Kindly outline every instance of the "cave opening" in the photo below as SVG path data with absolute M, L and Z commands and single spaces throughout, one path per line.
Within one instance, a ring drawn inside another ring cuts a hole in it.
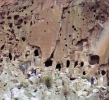
M 10 52 L 9 55 L 10 60 L 12 60 L 12 56 Z
M 9 16 L 8 15 L 7 19 L 11 19 L 13 17 Z
M 87 72 L 83 71 L 83 75 L 86 75 L 86 73 Z
M 49 59 L 45 61 L 45 66 L 47 67 L 52 66 L 53 61 L 50 59 Z
M 92 65 L 97 64 L 99 63 L 100 57 L 97 55 L 90 55 L 89 59 L 89 63 Z
M 1 48 L 1 50 L 3 50 L 5 46 L 6 45 L 2 45 Z
M 106 72 L 105 70 L 102 70 L 101 73 L 103 76 L 107 73 Z
M 82 62 L 80 64 L 82 68 L 84 66 L 84 62 Z
M 60 72 L 61 68 L 61 64 L 59 62 L 56 66 L 56 70 L 57 68 Z
M 3 58 L 0 58 L 0 64 L 3 60 Z M 0 65 L 0 67 L 1 67 L 1 66 Z
M 27 39 L 24 37 L 22 37 L 23 42 Z
M 23 6 L 23 9 L 26 9 L 26 6 Z
M 9 23 L 9 27 L 12 28 L 13 24 L 11 23 Z
M 21 25 L 23 21 L 22 19 L 19 19 L 17 23 L 17 25 Z
M 74 64 L 74 68 L 78 65 L 78 61 L 77 60 Z
M 67 60 L 66 65 L 67 69 L 70 65 L 70 60 Z
M 14 20 L 17 20 L 19 17 L 19 15 L 14 15 Z
M 39 53 L 37 49 L 34 51 L 34 55 L 36 56 L 39 56 Z

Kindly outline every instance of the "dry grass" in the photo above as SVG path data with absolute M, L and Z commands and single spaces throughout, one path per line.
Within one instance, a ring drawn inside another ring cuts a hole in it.
M 53 82 L 53 78 L 50 76 L 43 76 L 45 77 L 41 77 L 40 82 L 45 84 L 47 87 L 47 88 L 51 88 Z

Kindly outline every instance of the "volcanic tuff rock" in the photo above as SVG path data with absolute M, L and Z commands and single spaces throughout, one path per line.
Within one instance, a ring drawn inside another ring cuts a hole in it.
M 41 72 L 47 71 L 43 74 L 50 74 L 56 75 L 56 73 L 51 73 L 56 69 L 60 70 L 58 71 L 69 73 L 68 76 L 72 79 L 74 78 L 72 74 L 93 76 L 94 75 L 98 76 L 102 75 L 104 79 L 105 85 L 109 85 L 108 76 L 109 78 L 109 68 L 108 70 L 109 62 L 109 27 L 108 29 L 109 23 L 109 0 L 1 0 L 0 3 L 0 73 L 1 77 L 4 76 L 6 80 L 8 79 L 17 83 L 21 82 L 21 80 L 12 79 L 7 76 L 12 75 L 16 77 L 22 77 L 21 79 L 25 78 L 23 75 L 28 73 L 28 69 L 32 69 L 28 66 L 34 67 L 33 66 L 40 68 Z M 22 68 L 22 64 L 27 67 L 24 69 Z M 5 84 L 5 81 L 3 82 L 0 81 L 0 84 Z

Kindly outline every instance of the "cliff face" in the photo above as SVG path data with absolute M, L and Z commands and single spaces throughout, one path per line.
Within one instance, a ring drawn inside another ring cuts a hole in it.
M 0 100 L 34 100 L 82 100 L 108 100 L 109 96 L 109 60 L 109 0 L 0 0 Z M 95 79 L 95 85 L 93 86 L 94 81 L 93 76 Z M 39 82 L 44 81 L 41 83 Z
M 1 59 L 6 56 L 10 58 L 10 60 L 15 61 L 15 60 L 26 61 L 31 61 L 33 64 L 43 67 L 48 66 L 54 66 L 51 68 L 55 69 L 57 64 L 59 64 L 62 69 L 69 67 L 70 71 L 72 71 L 71 69 L 77 65 L 83 63 L 83 67 L 84 66 L 94 65 L 96 67 L 90 68 L 87 69 L 89 70 L 85 70 L 88 74 L 93 73 L 98 69 L 99 65 L 108 63 L 109 47 L 109 31 L 108 27 L 109 21 L 108 16 L 109 18 L 109 4 L 108 0 L 5 0 L 0 2 L 0 40 L 1 40 L 0 44 L 1 50 L 0 49 L 1 55 Z M 37 61 L 38 62 L 40 63 L 37 65 Z

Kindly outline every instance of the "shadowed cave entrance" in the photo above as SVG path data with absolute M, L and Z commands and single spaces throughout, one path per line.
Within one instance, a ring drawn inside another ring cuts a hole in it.
M 59 62 L 56 66 L 56 70 L 57 68 L 60 72 L 61 68 L 61 64 Z
M 78 64 L 78 61 L 75 61 L 74 65 L 74 69 Z
M 102 70 L 101 73 L 103 76 L 107 73 L 106 72 L 105 70 Z
M 84 62 L 81 62 L 80 65 L 82 68 L 84 66 Z
M 12 60 L 12 56 L 10 52 L 9 55 L 10 60 Z
M 89 63 L 92 65 L 97 64 L 99 63 L 99 59 L 100 59 L 98 55 L 90 55 L 89 59 Z
M 47 59 L 45 62 L 45 66 L 47 67 L 52 66 L 53 61 L 51 59 Z
M 39 56 L 39 53 L 37 49 L 34 51 L 34 55 L 36 56 Z
M 66 65 L 67 69 L 70 65 L 70 60 L 67 60 Z
M 83 71 L 83 75 L 86 75 L 86 73 L 87 72 Z

